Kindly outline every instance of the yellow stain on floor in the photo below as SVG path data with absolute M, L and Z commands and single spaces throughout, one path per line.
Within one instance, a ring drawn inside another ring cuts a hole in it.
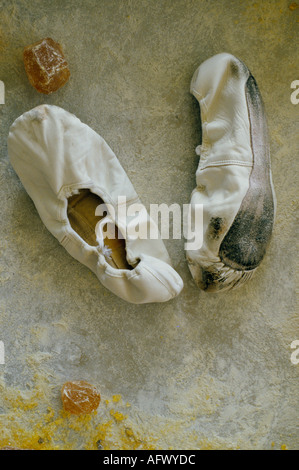
M 121 395 L 115 395 L 110 399 L 106 399 L 101 402 L 97 411 L 86 415 L 73 415 L 56 405 L 49 405 L 44 387 L 24 392 L 0 384 L 0 403 L 2 410 L 0 417 L 0 448 L 11 447 L 22 449 L 43 450 L 71 450 L 80 449 L 93 450 L 102 449 L 106 450 L 115 449 L 119 450 L 140 449 L 154 449 L 155 445 L 153 441 L 139 437 L 126 423 L 127 417 L 117 406 L 128 407 L 122 404 Z
M 130 404 L 123 401 L 121 395 L 117 394 L 103 398 L 97 410 L 87 415 L 74 415 L 64 410 L 58 398 L 59 394 L 45 383 L 44 377 L 36 377 L 37 381 L 36 389 L 21 391 L 0 383 L 0 449 L 7 448 L 38 450 L 160 450 L 172 450 L 160 446 L 166 436 L 180 434 L 186 427 L 186 422 L 161 421 L 152 433 L 144 429 L 138 429 L 138 425 L 134 425 L 134 411 Z M 237 445 L 224 444 L 213 439 L 199 439 L 194 430 L 186 433 L 185 439 L 189 448 L 201 450 L 234 449 L 241 448 Z M 279 449 L 287 451 L 287 446 L 283 443 Z M 272 449 L 275 443 L 271 443 Z M 207 394 L 206 399 L 210 398 Z

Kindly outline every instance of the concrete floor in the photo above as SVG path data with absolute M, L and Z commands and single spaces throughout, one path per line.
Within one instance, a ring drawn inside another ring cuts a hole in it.
M 291 361 L 291 343 L 299 338 L 299 328 L 296 283 L 297 228 L 298 106 L 291 102 L 291 83 L 298 78 L 298 29 L 299 9 L 291 10 L 289 1 L 115 0 L 44 1 L 2 0 L 0 15 L 0 78 L 5 84 L 5 104 L 0 106 L 0 178 L 1 216 L 0 239 L 0 339 L 5 349 L 5 364 L 0 364 L 0 444 L 39 449 L 93 449 L 100 445 L 103 449 L 145 448 L 168 449 L 299 449 L 298 390 L 299 366 Z M 271 245 L 260 268 L 252 280 L 237 291 L 220 294 L 204 294 L 194 285 L 185 260 L 183 239 L 164 240 L 175 267 L 186 284 L 180 296 L 165 304 L 138 306 L 127 304 L 103 288 L 89 270 L 71 258 L 43 226 L 35 209 L 8 161 L 6 141 L 9 127 L 20 114 L 42 103 L 56 104 L 73 113 L 104 137 L 118 157 L 145 205 L 165 203 L 188 204 L 193 187 L 198 159 L 194 151 L 200 140 L 199 107 L 188 91 L 193 71 L 207 58 L 222 51 L 230 52 L 244 61 L 258 82 L 266 107 L 270 131 L 273 177 L 278 203 L 276 223 Z M 61 43 L 71 70 L 70 83 L 51 96 L 42 96 L 29 85 L 22 61 L 23 47 L 48 36 Z M 84 418 L 66 416 L 61 410 L 60 389 L 64 381 L 84 379 L 99 387 L 103 398 L 97 414 Z

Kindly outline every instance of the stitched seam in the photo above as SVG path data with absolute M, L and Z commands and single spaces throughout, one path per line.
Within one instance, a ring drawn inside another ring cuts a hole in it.
M 132 274 L 129 278 L 127 278 L 126 273 L 125 275 L 124 271 L 129 271 L 124 269 L 120 270 L 122 272 L 118 273 L 117 272 L 113 273 L 112 273 L 107 270 L 112 267 L 110 265 L 109 268 L 107 267 L 105 268 L 104 273 L 107 276 L 112 277 L 119 278 L 130 279 L 139 275 L 140 274 L 136 273 Z M 113 268 L 111 269 L 115 269 L 117 268 Z
M 204 166 L 199 168 L 199 170 L 203 170 L 207 168 L 221 166 L 229 166 L 231 165 L 249 167 L 253 167 L 253 165 L 254 164 L 245 162 L 237 161 L 218 161 Z
M 171 292 L 171 291 L 167 285 L 154 273 L 151 269 L 146 266 L 143 266 L 143 268 L 149 272 L 151 274 L 164 286 L 171 296 L 173 296 L 173 292 Z
M 104 274 L 109 277 L 120 278 L 125 278 L 125 277 L 122 273 L 118 274 L 114 274 L 114 273 L 107 272 L 107 269 L 106 271 L 105 269 Z
M 202 97 L 203 96 L 199 93 L 193 88 L 192 91 L 193 94 L 197 96 L 201 99 Z

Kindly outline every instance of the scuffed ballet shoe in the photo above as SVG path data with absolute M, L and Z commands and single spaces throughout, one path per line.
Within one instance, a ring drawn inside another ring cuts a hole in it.
M 202 123 L 202 144 L 196 149 L 200 159 L 196 175 L 196 186 L 191 196 L 191 208 L 198 204 L 203 206 L 203 226 L 195 228 L 203 231 L 201 247 L 185 251 L 191 273 L 198 287 L 209 292 L 218 292 L 241 286 L 244 282 L 250 279 L 264 257 L 273 229 L 276 205 L 271 173 L 268 131 L 263 103 L 256 81 L 244 63 L 228 53 L 220 53 L 202 63 L 193 75 L 190 90 L 199 103 Z
M 44 224 L 72 256 L 93 271 L 104 286 L 116 295 L 129 302 L 138 304 L 167 301 L 179 294 L 183 286 L 181 278 L 172 267 L 166 248 L 160 237 L 152 239 L 148 236 L 142 238 L 134 235 L 140 226 L 150 229 L 154 222 L 144 208 L 140 212 L 132 210 L 141 204 L 132 184 L 118 160 L 103 138 L 72 114 L 61 108 L 53 105 L 41 105 L 23 114 L 11 126 L 8 138 L 8 150 L 10 161 L 27 192 L 33 201 Z M 120 210 L 125 209 L 124 215 L 120 217 Z

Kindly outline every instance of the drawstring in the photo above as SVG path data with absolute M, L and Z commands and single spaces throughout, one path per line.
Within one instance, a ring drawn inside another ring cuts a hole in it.
M 103 239 L 99 239 L 97 236 L 96 240 L 98 244 L 96 247 L 96 248 L 100 253 L 104 255 L 105 258 L 111 260 L 111 258 L 112 250 L 106 246 L 105 245 Z
M 78 189 L 66 188 L 64 190 L 64 195 L 67 199 L 74 195 L 76 195 L 80 194 L 80 191 Z
M 96 247 L 99 252 L 104 255 L 105 258 L 111 260 L 111 258 L 112 250 L 105 245 L 103 236 L 101 236 L 103 232 L 103 226 L 111 222 L 113 223 L 113 220 L 108 216 L 107 216 L 101 220 L 97 225 L 96 230 L 96 237 L 97 245 Z

